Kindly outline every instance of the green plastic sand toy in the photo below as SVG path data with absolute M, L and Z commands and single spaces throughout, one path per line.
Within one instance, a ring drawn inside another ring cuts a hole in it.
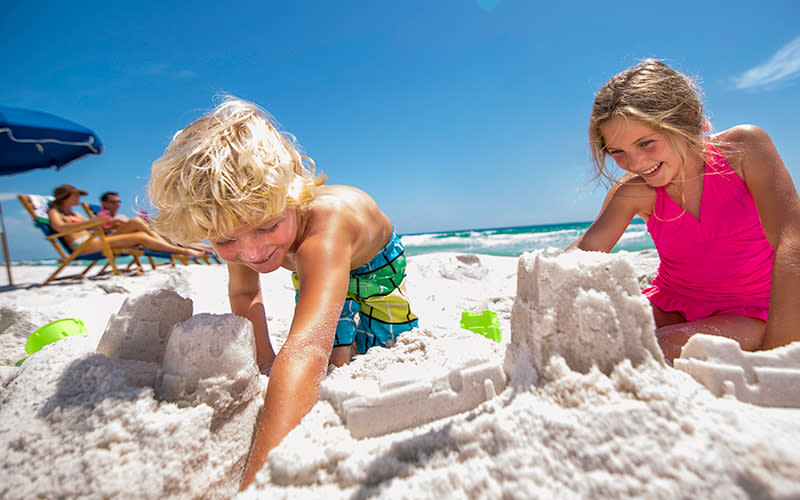
M 485 309 L 482 313 L 462 312 L 460 327 L 478 333 L 488 338 L 497 342 L 501 342 L 501 334 L 497 318 L 497 314 L 493 311 Z
M 28 354 L 32 354 L 38 351 L 43 347 L 71 335 L 75 335 L 89 332 L 84 323 L 78 319 L 70 318 L 55 321 L 41 327 L 31 334 L 28 338 L 25 345 L 25 350 Z
M 28 337 L 25 346 L 26 353 L 30 355 L 38 351 L 43 347 L 71 335 L 88 333 L 88 329 L 80 319 L 69 318 L 55 321 L 39 328 Z M 16 362 L 15 366 L 20 366 L 27 357 Z

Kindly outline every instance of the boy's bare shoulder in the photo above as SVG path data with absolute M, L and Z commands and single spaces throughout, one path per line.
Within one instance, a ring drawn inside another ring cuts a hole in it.
M 313 199 L 304 215 L 305 223 L 304 237 L 320 237 L 325 239 L 347 241 L 351 246 L 353 264 L 363 264 L 383 247 L 392 232 L 392 224 L 388 217 L 380 210 L 376 202 L 365 192 L 355 187 L 342 185 L 328 185 L 318 188 Z
M 355 187 L 346 185 L 323 185 L 316 190 L 312 204 L 335 204 L 361 202 L 365 201 L 374 202 L 370 196 L 365 192 Z
M 343 221 L 356 221 L 362 218 L 373 218 L 379 211 L 376 202 L 365 192 L 355 187 L 342 185 L 332 185 L 330 186 L 321 186 L 315 193 L 314 197 L 309 206 L 307 212 L 312 219 L 325 219 L 327 223 L 331 219 Z

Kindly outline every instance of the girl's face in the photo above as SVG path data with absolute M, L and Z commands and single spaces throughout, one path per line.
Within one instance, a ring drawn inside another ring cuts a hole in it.
M 607 153 L 612 157 L 619 167 L 626 171 L 642 177 L 647 183 L 654 187 L 664 186 L 674 180 L 682 167 L 682 160 L 678 152 L 671 144 L 664 133 L 633 119 L 621 117 L 615 117 L 601 125 L 600 129 L 605 143 Z M 684 156 L 687 152 L 686 144 L 682 144 Z
M 242 264 L 259 273 L 269 273 L 279 268 L 289 250 L 294 243 L 297 235 L 298 223 L 295 208 L 287 208 L 283 214 L 257 226 L 243 225 L 228 235 L 220 235 L 215 241 L 211 241 L 212 245 L 218 254 L 227 262 Z

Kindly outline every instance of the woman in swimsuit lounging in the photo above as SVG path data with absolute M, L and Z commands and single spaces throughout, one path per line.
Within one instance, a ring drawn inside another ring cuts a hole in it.
M 51 228 L 58 232 L 63 232 L 90 221 L 106 221 L 110 219 L 107 214 L 98 214 L 93 219 L 88 219 L 72 210 L 80 203 L 80 197 L 88 193 L 69 184 L 65 184 L 57 187 L 54 191 L 54 200 L 51 204 L 48 214 Z M 188 257 L 203 257 L 205 253 L 194 249 L 177 246 L 170 243 L 158 235 L 147 231 L 136 230 L 118 234 L 114 233 L 107 235 L 106 239 L 112 248 L 119 248 L 142 247 L 149 250 L 184 255 Z M 63 236 L 67 244 L 74 249 L 91 237 L 91 232 L 87 230 L 82 230 Z M 82 253 L 86 254 L 101 251 L 101 240 L 94 239 L 84 248 Z
M 800 295 L 793 286 L 800 281 L 800 200 L 789 173 L 768 134 L 754 125 L 739 125 L 716 134 L 708 134 L 709 125 L 702 108 L 698 89 L 690 78 L 651 58 L 614 76 L 597 93 L 590 119 L 589 137 L 596 174 L 614 182 L 593 225 L 569 248 L 610 252 L 634 216 L 643 217 L 660 257 L 659 271 L 650 288 L 643 291 L 652 305 L 658 341 L 668 363 L 680 355 L 681 348 L 695 332 L 732 337 L 745 350 L 768 349 L 800 340 Z M 626 173 L 615 182 L 604 165 L 607 155 Z

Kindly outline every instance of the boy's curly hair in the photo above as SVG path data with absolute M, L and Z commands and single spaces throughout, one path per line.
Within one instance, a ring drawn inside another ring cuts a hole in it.
M 276 122 L 263 110 L 254 104 L 228 95 L 217 107 L 176 134 L 163 155 L 153 163 L 147 189 L 150 202 L 157 212 L 153 219 L 155 229 L 179 243 L 193 243 L 203 240 L 212 240 L 222 235 L 229 234 L 242 225 L 257 225 L 282 214 L 287 207 L 294 207 L 302 211 L 312 200 L 316 188 L 326 181 L 325 175 L 317 174 L 312 160 L 300 154 L 293 136 L 279 130 Z

